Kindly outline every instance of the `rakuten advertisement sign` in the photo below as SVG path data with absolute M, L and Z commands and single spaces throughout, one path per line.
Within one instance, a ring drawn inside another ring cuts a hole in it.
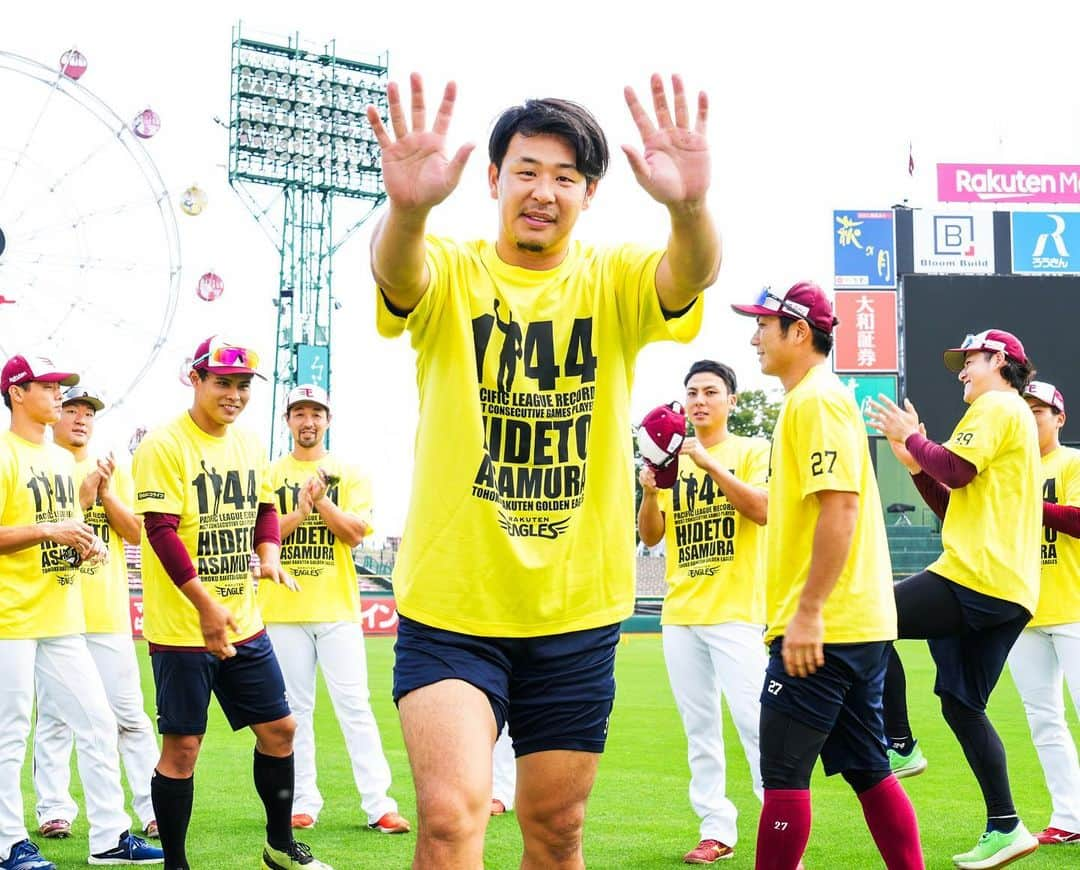
M 1080 165 L 1004 164 L 967 164 L 939 163 L 937 167 L 938 185 L 938 200 L 944 202 L 1074 203 L 1080 203 Z

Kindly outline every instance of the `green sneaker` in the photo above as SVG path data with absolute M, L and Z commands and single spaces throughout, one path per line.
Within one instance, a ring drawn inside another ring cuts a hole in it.
M 928 762 L 918 744 L 916 743 L 909 754 L 904 755 L 890 748 L 887 752 L 891 771 L 898 779 L 919 775 L 927 769 Z
M 974 848 L 967 852 L 953 856 L 953 861 L 956 867 L 962 870 L 991 870 L 1002 867 L 1035 851 L 1040 844 L 1021 822 L 1012 832 L 989 831 L 982 834 Z
M 285 852 L 272 848 L 269 843 L 265 844 L 262 856 L 262 870 L 296 870 L 296 868 L 305 868 L 305 870 L 333 870 L 329 865 L 314 858 L 309 847 L 305 843 L 293 842 Z

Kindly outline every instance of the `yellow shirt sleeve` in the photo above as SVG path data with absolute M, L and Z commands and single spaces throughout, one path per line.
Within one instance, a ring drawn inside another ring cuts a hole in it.
M 139 514 L 156 513 L 180 515 L 184 506 L 185 484 L 183 470 L 180 464 L 181 451 L 168 450 L 164 439 L 156 438 L 152 434 L 137 447 L 132 463 L 132 474 L 135 494 L 134 511 Z
M 391 310 L 381 288 L 376 287 L 376 327 L 380 335 L 390 338 L 397 337 L 406 329 L 411 333 L 413 348 L 424 345 L 423 338 L 429 323 L 436 319 L 438 312 L 445 303 L 449 292 L 450 280 L 458 253 L 456 246 L 452 241 L 434 236 L 426 236 L 425 241 L 426 248 L 425 261 L 429 271 L 429 284 L 421 299 L 414 309 L 403 316 L 399 313 Z
M 1010 417 L 999 412 L 1001 405 L 999 397 L 1008 395 L 999 391 L 991 391 L 980 396 L 970 405 L 944 446 L 953 453 L 974 465 L 978 473 L 983 472 L 999 451 L 1005 434 L 1003 427 L 1009 425 Z
M 795 434 L 796 469 L 801 497 L 823 491 L 860 492 L 858 468 L 861 446 L 855 437 L 863 431 L 850 424 L 851 410 L 837 394 L 822 393 L 816 401 L 802 402 L 796 407 L 791 431 Z

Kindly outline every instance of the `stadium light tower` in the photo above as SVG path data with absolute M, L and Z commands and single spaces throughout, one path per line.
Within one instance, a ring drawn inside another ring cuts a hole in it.
M 233 29 L 231 85 L 229 182 L 279 250 L 280 261 L 270 454 L 277 456 L 289 449 L 289 432 L 282 419 L 287 391 L 299 383 L 316 383 L 329 390 L 331 329 L 333 309 L 332 262 L 334 254 L 385 199 L 378 145 L 364 112 L 367 105 L 374 104 L 385 119 L 387 112 L 387 69 L 385 53 L 374 63 L 339 58 L 333 40 L 321 48 L 304 46 L 297 34 L 282 44 L 253 38 L 238 25 Z M 355 206 L 343 231 L 334 236 L 333 205 L 336 197 L 348 198 Z M 259 199 L 255 185 L 275 189 L 268 205 Z M 280 207 L 280 222 L 273 217 Z

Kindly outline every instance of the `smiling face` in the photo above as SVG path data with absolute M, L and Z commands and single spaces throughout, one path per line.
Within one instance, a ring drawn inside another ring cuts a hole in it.
M 533 269 L 550 269 L 558 265 L 565 256 L 573 228 L 581 212 L 586 209 L 598 182 L 589 182 L 576 167 L 576 156 L 570 144 L 559 136 L 540 134 L 526 137 L 519 133 L 512 137 L 501 166 L 489 165 L 489 184 L 492 197 L 498 201 L 500 222 L 497 252 L 506 263 Z
M 714 372 L 698 372 L 690 377 L 686 385 L 685 408 L 696 433 L 705 433 L 725 428 L 730 414 L 736 403 L 736 397 L 730 393 L 726 381 Z
M 194 369 L 190 375 L 195 392 L 191 415 L 198 426 L 209 434 L 219 436 L 223 435 L 227 426 L 233 422 L 245 408 L 250 396 L 252 376 L 248 374 L 232 375 L 217 375 L 207 374 L 203 380 Z
M 1000 351 L 991 353 L 983 350 L 974 350 L 966 353 L 964 363 L 957 377 L 963 383 L 963 401 L 969 404 L 985 393 L 1000 386 L 1004 379 L 1000 372 L 1005 364 L 1005 354 Z
M 60 418 L 52 427 L 54 442 L 68 450 L 77 451 L 88 446 L 94 430 L 95 410 L 93 406 L 83 401 L 70 401 L 62 406 Z
M 324 436 L 329 424 L 329 414 L 324 406 L 310 402 L 300 402 L 290 406 L 287 417 L 287 423 L 294 441 L 297 446 L 306 450 L 312 449 L 323 443 Z

